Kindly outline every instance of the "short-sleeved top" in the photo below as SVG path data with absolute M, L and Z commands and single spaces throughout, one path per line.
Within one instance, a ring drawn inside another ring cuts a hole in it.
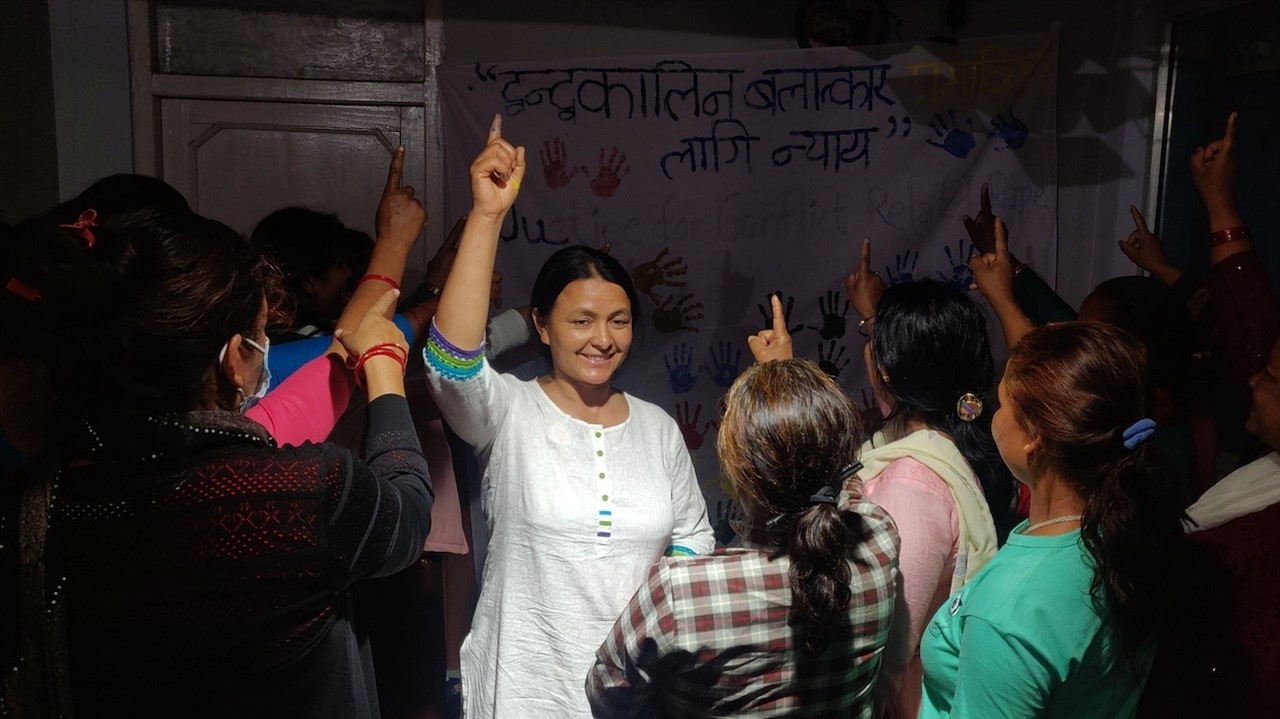
M 1134 714 L 1142 685 L 1150 669 L 1153 653 L 1149 645 L 1130 663 L 1117 659 L 1114 630 L 1105 607 L 1097 605 L 1089 592 L 1094 570 L 1077 531 L 1054 536 L 1022 535 L 1026 521 L 1012 531 L 1007 542 L 986 567 L 939 609 L 922 636 L 921 649 L 924 671 L 921 719 L 953 717 L 1012 718 L 1046 717 L 1080 719 L 1128 717 Z
M 607 428 L 577 420 L 556 407 L 539 384 L 496 373 L 486 363 L 475 376 L 462 380 L 446 378 L 428 362 L 428 380 L 446 421 L 476 450 L 482 469 L 482 503 L 491 536 L 476 613 L 460 659 L 467 717 L 550 717 L 591 716 L 582 686 L 595 652 L 655 561 L 670 548 L 681 554 L 702 554 L 715 548 L 706 505 L 677 424 L 657 406 L 627 395 L 628 419 Z

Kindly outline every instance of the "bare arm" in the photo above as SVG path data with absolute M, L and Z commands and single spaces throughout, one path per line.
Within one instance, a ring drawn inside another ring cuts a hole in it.
M 501 226 L 516 198 L 525 172 L 525 153 L 523 147 L 515 148 L 501 137 L 502 124 L 500 115 L 495 116 L 487 144 L 470 168 L 473 203 L 459 242 L 456 259 L 443 289 L 435 317 L 436 328 L 451 344 L 464 349 L 478 348 L 483 343 L 497 248 Z

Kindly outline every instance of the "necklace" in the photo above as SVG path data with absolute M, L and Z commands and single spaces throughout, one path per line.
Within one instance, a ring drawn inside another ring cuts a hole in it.
M 1022 534 L 1029 534 L 1041 528 L 1054 524 L 1078 521 L 1082 519 L 1082 515 L 1079 514 L 1075 515 L 1065 515 L 1053 518 L 1031 525 L 1024 530 Z

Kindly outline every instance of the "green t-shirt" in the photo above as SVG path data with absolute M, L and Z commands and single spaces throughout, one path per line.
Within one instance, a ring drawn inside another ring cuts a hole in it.
M 1132 717 L 1154 656 L 1151 646 L 1144 650 L 1133 664 L 1115 661 L 1114 635 L 1106 616 L 1095 607 L 1089 591 L 1093 573 L 1092 562 L 1081 543 L 1079 530 L 1056 536 L 1028 536 L 1021 533 L 1028 523 L 1022 522 L 1010 535 L 1007 542 L 986 567 L 938 609 L 925 631 L 920 646 L 924 674 L 921 719 L 945 718 L 1058 717 L 1076 719 Z

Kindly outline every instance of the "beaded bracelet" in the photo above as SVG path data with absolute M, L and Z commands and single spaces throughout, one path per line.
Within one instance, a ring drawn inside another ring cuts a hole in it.
M 393 358 L 400 364 L 403 375 L 407 364 L 407 351 L 398 344 L 389 342 L 375 345 L 366 350 L 351 366 L 357 387 L 364 387 L 363 367 L 366 361 L 373 357 L 384 356 Z
M 381 281 L 386 283 L 396 290 L 401 289 L 399 283 L 387 276 L 379 274 L 366 274 L 358 280 L 357 284 L 361 284 L 367 281 Z
M 1249 241 L 1251 237 L 1248 226 L 1244 225 L 1226 228 L 1216 231 L 1211 234 L 1211 247 L 1217 247 L 1238 240 Z

